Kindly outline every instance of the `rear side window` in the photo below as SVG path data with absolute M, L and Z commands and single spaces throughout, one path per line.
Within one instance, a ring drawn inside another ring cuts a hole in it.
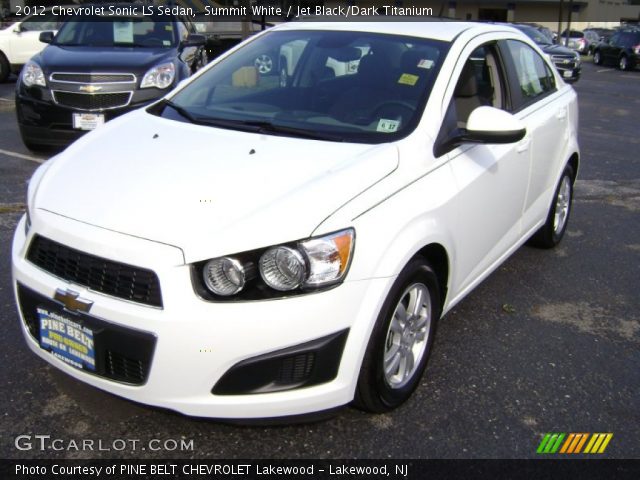
M 508 53 L 513 63 L 519 88 L 515 88 L 514 109 L 519 110 L 540 99 L 556 90 L 555 79 L 551 70 L 541 56 L 532 48 L 528 45 L 522 42 L 514 40 L 507 40 L 506 42 Z

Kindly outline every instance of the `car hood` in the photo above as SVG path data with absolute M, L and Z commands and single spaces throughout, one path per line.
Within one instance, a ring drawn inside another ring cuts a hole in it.
M 310 237 L 316 227 L 344 204 L 395 170 L 398 163 L 397 147 L 391 144 L 369 145 L 319 141 L 242 132 L 195 125 L 163 119 L 138 110 L 110 122 L 80 139 L 54 160 L 39 184 L 33 202 L 34 207 L 110 230 L 182 248 L 187 263 Z
M 132 48 L 122 47 L 112 48 L 77 46 L 65 46 L 49 45 L 34 58 L 47 72 L 62 71 L 70 71 L 79 73 L 88 72 L 127 72 L 143 74 L 152 67 L 164 61 L 170 61 L 175 55 L 175 49 L 159 48 Z
M 550 55 L 566 55 L 575 56 L 575 51 L 566 47 L 559 45 L 540 45 L 541 49 L 546 53 Z

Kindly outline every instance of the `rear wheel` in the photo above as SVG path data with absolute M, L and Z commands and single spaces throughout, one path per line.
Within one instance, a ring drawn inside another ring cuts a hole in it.
M 0 83 L 2 83 L 6 81 L 9 76 L 10 72 L 10 65 L 7 59 L 4 54 L 0 51 Z
M 602 59 L 600 51 L 596 50 L 594 53 L 593 58 L 594 63 L 597 65 L 602 65 Z
M 630 70 L 630 64 L 627 56 L 626 55 L 622 55 L 619 60 L 619 69 L 625 71 Z
M 529 242 L 533 245 L 542 248 L 551 248 L 557 245 L 561 240 L 566 230 L 568 223 L 572 205 L 574 174 L 572 167 L 568 164 L 564 170 L 555 192 L 554 198 L 545 223 L 534 235 Z
M 354 403 L 357 407 L 370 412 L 381 413 L 394 409 L 406 401 L 416 388 L 425 369 L 433 341 L 436 324 L 441 312 L 439 285 L 436 275 L 424 258 L 416 257 L 402 270 L 384 303 L 369 341 L 360 373 Z

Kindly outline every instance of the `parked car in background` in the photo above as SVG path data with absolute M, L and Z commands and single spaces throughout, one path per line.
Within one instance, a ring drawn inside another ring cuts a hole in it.
M 42 31 L 57 31 L 63 21 L 62 17 L 53 15 L 51 9 L 46 10 L 25 18 L 10 25 L 0 30 L 0 82 L 6 81 L 11 72 L 18 73 L 24 64 L 33 56 L 44 48 L 45 44 L 39 41 L 39 36 Z
M 633 70 L 640 62 L 640 28 L 630 27 L 620 29 L 610 37 L 608 41 L 602 42 L 595 48 L 593 59 L 594 63 L 598 65 L 615 65 L 622 70 Z
M 77 380 L 132 400 L 202 417 L 241 418 L 285 417 L 329 410 L 351 403 L 369 412 L 386 412 L 403 404 L 420 384 L 432 349 L 437 322 L 527 241 L 548 249 L 560 243 L 568 225 L 579 162 L 577 94 L 525 34 L 508 26 L 462 22 L 362 22 L 289 22 L 257 34 L 232 53 L 216 60 L 160 101 L 127 114 L 88 134 L 37 169 L 29 184 L 26 212 L 15 231 L 12 248 L 12 280 L 24 340 L 33 353 Z M 259 74 L 254 60 L 262 51 L 284 52 L 288 46 L 298 58 L 287 82 Z
M 554 44 L 550 38 L 537 29 L 525 24 L 514 24 L 513 26 L 523 32 L 530 38 L 548 55 L 559 72 L 565 81 L 572 82 L 579 80 L 581 74 L 582 64 L 580 54 L 569 48 Z
M 589 40 L 588 53 L 589 55 L 593 55 L 593 53 L 598 44 L 609 39 L 615 32 L 616 30 L 604 28 L 592 27 L 584 30 L 585 34 Z
M 91 17 L 73 18 L 64 23 L 56 35 L 51 32 L 40 33 L 40 41 L 51 44 L 26 63 L 18 80 L 16 92 L 16 109 L 19 127 L 24 144 L 31 149 L 53 146 L 65 146 L 89 130 L 95 129 L 110 119 L 151 102 L 164 95 L 182 80 L 188 77 L 206 63 L 203 47 L 205 40 L 203 36 L 196 34 L 192 24 L 186 17 L 157 15 L 153 16 L 115 17 Z
M 571 30 L 569 33 L 566 29 L 561 36 L 561 44 L 567 46 L 567 47 L 580 53 L 581 54 L 587 54 L 589 50 L 589 40 L 585 36 L 584 32 L 576 30 Z

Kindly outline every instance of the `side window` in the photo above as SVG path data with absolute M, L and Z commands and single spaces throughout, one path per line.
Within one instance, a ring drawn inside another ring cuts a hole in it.
M 617 45 L 619 41 L 620 36 L 619 34 L 615 34 L 610 38 L 609 43 L 611 45 Z
M 491 106 L 496 108 L 505 109 L 506 103 L 505 90 L 498 61 L 498 57 L 494 45 L 484 45 L 474 51 L 466 61 L 455 88 L 453 97 L 448 109 L 449 122 L 455 122 L 456 128 L 464 128 L 472 111 L 481 106 Z
M 518 107 L 523 107 L 539 99 L 556 90 L 555 79 L 552 72 L 546 63 L 538 53 L 528 45 L 522 42 L 514 40 L 506 40 L 507 49 L 513 62 L 521 97 Z
M 449 146 L 448 141 L 459 133 L 460 129 L 465 129 L 470 115 L 478 107 L 487 106 L 510 111 L 510 104 L 505 82 L 504 69 L 495 43 L 489 43 L 482 46 L 473 51 L 470 56 L 466 59 L 461 73 L 457 80 L 453 95 L 446 111 L 436 144 L 442 146 L 441 150 L 434 151 L 437 156 L 450 151 L 453 147 Z

